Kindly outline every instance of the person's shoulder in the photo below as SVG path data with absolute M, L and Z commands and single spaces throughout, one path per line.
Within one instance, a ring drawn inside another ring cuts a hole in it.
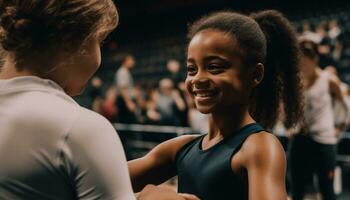
M 74 123 L 67 132 L 67 136 L 70 145 L 75 146 L 86 146 L 86 144 L 95 143 L 99 141 L 119 141 L 119 137 L 115 128 L 106 118 L 99 114 L 95 112 L 82 107 L 79 111 L 77 118 Z
M 243 155 L 245 158 L 246 162 L 271 162 L 276 159 L 274 158 L 280 157 L 284 157 L 284 151 L 282 146 L 280 142 L 275 135 L 265 131 L 261 131 L 261 132 L 250 135 L 243 144 L 242 147 L 240 151 Z
M 78 103 L 71 97 L 62 91 L 58 91 L 54 90 L 50 91 L 46 90 L 34 90 L 32 91 L 24 92 L 19 99 L 24 103 L 21 104 L 21 108 L 25 108 L 25 111 L 30 112 L 34 112 L 36 116 L 44 115 L 48 119 L 57 117 L 60 118 L 63 116 L 68 119 L 67 115 L 73 115 L 80 107 Z
M 112 124 L 104 117 L 98 113 L 83 107 L 80 107 L 78 117 L 71 131 L 76 131 L 80 133 L 81 134 L 90 134 L 88 133 L 95 134 L 102 134 L 106 132 L 116 132 Z
M 21 101 L 25 101 L 25 105 L 30 107 L 37 108 L 35 107 L 44 108 L 51 108 L 46 110 L 47 111 L 60 111 L 63 109 L 72 109 L 72 107 L 74 107 L 78 105 L 73 99 L 62 91 L 48 91 L 34 90 L 32 91 L 24 92 L 21 97 Z M 40 109 L 44 111 L 46 109 Z
M 122 67 L 119 67 L 118 71 L 117 69 L 117 74 L 127 74 L 128 72 L 129 71 L 125 68 L 121 66 Z
M 326 80 L 335 82 L 339 82 L 339 78 L 335 75 L 323 70 L 323 71 L 320 72 L 320 77 Z
M 80 107 L 79 110 L 79 116 L 80 120 L 87 121 L 85 122 L 97 121 L 102 122 L 100 121 L 107 122 L 109 121 L 100 114 L 96 112 L 91 110 L 84 107 Z
M 178 147 L 178 148 L 196 139 L 200 137 L 199 135 L 181 135 L 183 136 L 179 136 L 165 142 L 166 143 L 173 145 Z
M 59 94 L 55 95 L 46 92 L 36 91 L 31 92 L 23 93 L 21 97 L 17 100 L 21 100 L 21 103 L 18 103 L 15 114 L 17 123 L 19 123 L 19 126 L 25 126 L 29 127 L 34 130 L 36 129 L 43 130 L 49 134 L 60 133 L 69 127 L 75 120 L 77 116 L 79 108 L 79 105 L 74 102 L 70 97 Z
M 257 153 L 261 152 L 263 150 L 272 150 L 275 148 L 279 148 L 282 146 L 281 145 L 277 137 L 271 133 L 265 131 L 261 131 L 261 132 L 256 133 L 249 136 L 243 144 L 242 146 L 242 150 L 247 151 L 245 152 Z

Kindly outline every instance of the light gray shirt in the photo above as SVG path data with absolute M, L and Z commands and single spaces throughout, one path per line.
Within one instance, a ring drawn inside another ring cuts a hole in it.
M 330 94 L 329 81 L 329 77 L 328 73 L 323 72 L 315 82 L 312 86 L 305 91 L 306 104 L 305 117 L 305 123 L 307 127 L 310 132 L 312 138 L 316 141 L 323 144 L 336 144 L 337 140 L 335 133 L 335 127 L 333 111 L 332 104 L 332 99 Z
M 119 88 L 123 87 L 127 88 L 128 93 L 132 99 L 133 98 L 135 97 L 134 87 L 134 84 L 132 76 L 129 70 L 124 67 L 121 66 L 117 71 L 116 74 L 116 82 L 117 88 Z
M 61 87 L 52 81 L 32 76 L 0 80 L 0 200 L 10 200 L 33 199 L 37 200 L 44 199 L 82 199 L 131 200 L 135 199 L 131 186 L 127 165 L 122 145 L 114 128 L 107 120 L 98 114 L 79 106 L 72 98 L 65 94 Z

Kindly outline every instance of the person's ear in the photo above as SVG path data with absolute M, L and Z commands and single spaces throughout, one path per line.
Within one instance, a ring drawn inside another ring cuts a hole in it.
M 253 70 L 252 73 L 251 85 L 254 87 L 255 87 L 261 83 L 264 77 L 264 65 L 262 63 L 258 63 Z

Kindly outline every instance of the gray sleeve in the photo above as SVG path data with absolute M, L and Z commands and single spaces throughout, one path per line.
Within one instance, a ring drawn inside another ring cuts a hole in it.
M 134 200 L 135 198 L 132 188 L 123 148 L 119 138 L 113 126 L 104 118 L 96 113 L 84 109 L 71 131 L 67 140 L 67 148 L 69 148 L 71 161 L 74 168 L 74 183 L 79 199 L 95 199 L 118 200 Z

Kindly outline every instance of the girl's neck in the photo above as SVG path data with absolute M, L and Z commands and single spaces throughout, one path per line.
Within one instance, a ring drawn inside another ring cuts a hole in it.
M 212 113 L 209 118 L 209 132 L 208 134 L 209 140 L 214 138 L 221 137 L 223 138 L 228 136 L 232 134 L 237 130 L 251 123 L 254 123 L 255 121 L 251 116 L 249 113 L 248 108 L 243 108 L 245 109 L 239 109 L 229 112 Z

